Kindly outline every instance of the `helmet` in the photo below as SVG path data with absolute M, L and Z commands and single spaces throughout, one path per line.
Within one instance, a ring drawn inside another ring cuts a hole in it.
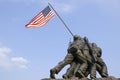
M 84 38 L 85 42 L 89 42 L 88 38 L 85 36 Z
M 97 47 L 97 44 L 96 43 L 92 43 L 93 48 L 94 47 Z
M 80 39 L 82 38 L 78 35 L 74 35 L 74 40 Z

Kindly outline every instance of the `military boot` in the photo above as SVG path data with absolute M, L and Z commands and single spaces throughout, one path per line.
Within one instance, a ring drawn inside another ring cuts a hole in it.
M 65 79 L 68 79 L 68 77 L 65 73 L 62 77 Z
M 91 80 L 95 80 L 96 78 L 96 76 L 90 76 Z
M 86 76 L 80 71 L 82 70 L 78 70 L 75 74 L 76 77 L 80 78 L 84 78 Z
M 104 77 L 108 77 L 108 74 L 106 73 L 102 73 L 101 76 Z
M 55 79 L 56 69 L 51 69 L 50 72 L 50 78 Z

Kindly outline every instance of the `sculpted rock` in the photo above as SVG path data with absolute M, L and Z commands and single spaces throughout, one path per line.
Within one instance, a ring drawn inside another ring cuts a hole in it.
M 86 78 L 82 78 L 80 79 L 76 77 L 68 79 L 57 79 L 45 78 L 40 80 L 91 80 L 93 79 Z M 96 78 L 93 80 L 120 80 L 120 78 L 116 78 L 112 76 L 110 76 L 106 78 Z

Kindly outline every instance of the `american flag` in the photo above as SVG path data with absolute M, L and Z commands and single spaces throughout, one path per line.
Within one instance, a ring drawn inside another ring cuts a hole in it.
M 26 25 L 25 26 L 29 28 L 30 27 L 37 27 L 45 25 L 55 14 L 48 5 L 47 7 L 38 14 Z

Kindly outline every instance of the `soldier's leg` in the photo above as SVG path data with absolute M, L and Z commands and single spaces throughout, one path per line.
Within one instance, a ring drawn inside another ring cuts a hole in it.
M 99 58 L 97 62 L 97 69 L 99 73 L 101 76 L 102 77 L 108 77 L 108 72 L 107 67 L 105 63 L 102 59 L 103 58 Z
M 76 75 L 76 71 L 77 73 L 80 68 L 81 64 L 79 63 L 77 63 L 76 66 L 76 68 L 75 68 L 73 73 L 75 77 L 76 76 L 75 73 Z
M 68 68 L 66 72 L 63 76 L 64 80 L 65 79 L 72 77 L 73 77 L 74 73 L 73 75 L 75 69 L 77 65 L 75 61 L 74 61 L 70 64 L 70 68 Z
M 83 53 L 88 63 L 88 67 L 84 75 L 85 75 L 86 78 L 90 73 L 91 71 L 91 66 L 92 60 L 89 50 L 90 49 L 85 49 L 84 48 Z
M 86 76 L 84 77 L 88 77 L 89 73 L 90 75 L 90 70 L 92 70 L 88 67 L 84 75 Z
M 79 69 L 75 74 L 75 76 L 81 78 L 86 76 L 84 75 L 87 69 L 88 65 L 86 57 L 84 54 L 85 53 L 81 50 L 79 50 L 75 53 L 74 57 L 78 60 L 78 62 L 81 64 Z
M 63 61 L 59 62 L 57 66 L 56 66 L 50 70 L 50 78 L 55 78 L 55 74 L 58 74 L 61 70 L 62 68 L 68 64 L 70 64 L 73 60 L 74 58 L 72 54 L 68 53 Z
M 86 63 L 82 63 L 79 69 L 75 74 L 75 76 L 81 78 L 85 77 L 85 74 L 88 67 L 88 64 Z
M 96 63 L 95 63 L 91 65 L 90 77 L 91 79 L 95 79 L 96 77 Z
M 102 77 L 108 77 L 108 72 L 106 64 L 104 64 L 104 66 L 102 68 Z

